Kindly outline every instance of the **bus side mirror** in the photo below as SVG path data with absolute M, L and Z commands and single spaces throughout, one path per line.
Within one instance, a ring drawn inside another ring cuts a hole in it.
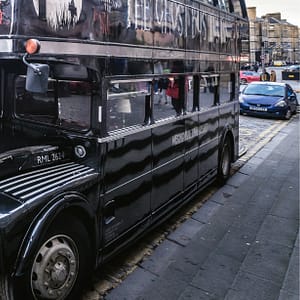
M 23 61 L 27 66 L 27 72 L 25 89 L 30 92 L 35 93 L 46 93 L 48 89 L 49 66 L 49 65 L 45 64 L 35 63 L 30 63 L 26 61 L 26 57 L 30 54 L 35 54 L 39 52 L 40 48 L 40 43 L 38 40 L 34 39 L 30 39 L 26 41 L 25 46 L 26 52 L 24 56 L 23 57 Z
M 46 93 L 48 90 L 48 88 L 49 66 L 46 64 L 31 63 L 27 65 L 27 72 L 25 89 L 30 92 L 35 93 Z

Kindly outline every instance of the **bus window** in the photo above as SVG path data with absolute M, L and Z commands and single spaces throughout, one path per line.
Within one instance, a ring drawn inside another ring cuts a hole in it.
M 192 112 L 198 109 L 195 108 L 199 106 L 195 103 L 194 102 L 194 96 L 196 92 L 196 89 L 194 89 L 195 84 L 194 80 L 196 76 L 188 76 L 186 77 L 187 87 L 187 92 L 186 107 L 186 111 L 188 112 Z
M 232 101 L 231 100 L 232 89 L 231 74 L 222 74 L 220 77 L 220 87 L 219 85 L 220 91 L 220 96 L 219 98 L 220 104 L 228 102 Z
M 3 92 L 0 92 L 0 93 L 0 118 L 2 117 L 3 113 L 3 97 L 2 93 Z M 2 91 L 3 85 L 2 78 L 2 71 L 0 67 L 0 85 L 1 91 Z
M 159 78 L 154 80 L 153 91 L 153 112 L 154 120 L 157 121 L 169 118 L 173 116 L 174 116 L 174 109 L 172 108 L 170 92 L 170 86 L 171 80 L 167 77 L 161 77 Z
M 200 79 L 199 99 L 200 105 L 200 110 L 209 108 L 214 106 L 215 104 L 215 77 L 212 77 L 208 75 L 202 75 Z
M 46 123 L 59 125 L 68 128 L 78 130 L 87 130 L 90 126 L 91 100 L 91 86 L 89 82 L 73 81 L 58 81 L 53 79 L 49 79 L 48 88 L 48 92 L 45 94 L 41 94 L 31 93 L 25 90 L 25 76 L 18 76 L 15 81 L 16 97 L 16 113 L 19 117 Z
M 154 101 L 153 111 L 153 115 L 155 120 L 161 120 L 169 118 L 174 116 L 178 116 L 182 114 L 185 108 L 185 94 L 187 90 L 187 79 L 182 76 L 176 76 L 172 77 L 163 77 L 158 80 L 157 90 L 154 84 L 154 96 L 153 103 Z M 165 83 L 161 85 L 162 79 Z
M 55 103 L 54 90 L 50 90 L 45 94 L 37 94 L 31 93 L 25 90 L 25 83 L 26 79 L 25 76 L 20 76 L 15 79 L 16 101 L 16 112 L 17 116 L 27 119 L 35 120 L 43 122 L 52 124 L 56 121 L 58 113 L 58 109 Z M 55 87 L 49 81 L 49 86 L 52 86 L 53 89 Z
M 60 124 L 65 127 L 72 127 L 84 129 L 88 129 L 90 125 L 91 103 L 91 94 L 92 86 L 90 82 L 78 81 L 59 81 L 57 85 L 58 103 L 58 117 Z
M 120 80 L 110 81 L 107 97 L 107 128 L 108 132 L 137 125 L 140 125 L 144 123 L 146 97 L 151 95 L 151 82 L 149 82 L 149 79 L 133 79 L 131 80 Z

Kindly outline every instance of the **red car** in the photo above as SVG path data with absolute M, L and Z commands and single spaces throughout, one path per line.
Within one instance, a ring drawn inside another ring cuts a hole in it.
M 260 81 L 260 74 L 254 71 L 243 70 L 241 71 L 240 72 L 240 83 L 242 84 L 246 84 L 255 81 Z

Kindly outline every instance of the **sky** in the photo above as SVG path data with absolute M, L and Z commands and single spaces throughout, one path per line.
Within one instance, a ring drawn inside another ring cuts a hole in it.
M 300 1 L 298 0 L 265 0 L 267 1 L 261 0 L 245 0 L 247 8 L 248 7 L 256 7 L 257 17 L 260 17 L 268 13 L 275 13 L 280 12 L 281 14 L 281 18 L 286 20 L 290 23 L 299 27 L 300 27 L 300 10 L 299 12 Z

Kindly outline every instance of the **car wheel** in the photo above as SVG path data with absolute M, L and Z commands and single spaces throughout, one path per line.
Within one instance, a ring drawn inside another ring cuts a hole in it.
M 219 183 L 224 184 L 229 177 L 230 176 L 231 162 L 231 157 L 232 153 L 231 144 L 229 138 L 226 138 L 226 139 L 222 147 L 220 154 L 218 170 L 218 179 Z
M 91 249 L 88 233 L 82 223 L 73 218 L 66 218 L 62 221 L 53 225 L 40 243 L 34 257 L 29 270 L 25 275 L 24 282 L 28 291 L 28 297 L 25 299 L 56 299 L 60 300 L 69 299 L 77 299 L 87 279 L 87 275 L 91 267 L 91 261 L 90 257 Z
M 291 118 L 292 114 L 291 110 L 292 109 L 288 108 L 284 117 L 285 120 L 289 120 Z
M 247 80 L 246 79 L 242 79 L 240 80 L 241 84 L 247 84 Z

